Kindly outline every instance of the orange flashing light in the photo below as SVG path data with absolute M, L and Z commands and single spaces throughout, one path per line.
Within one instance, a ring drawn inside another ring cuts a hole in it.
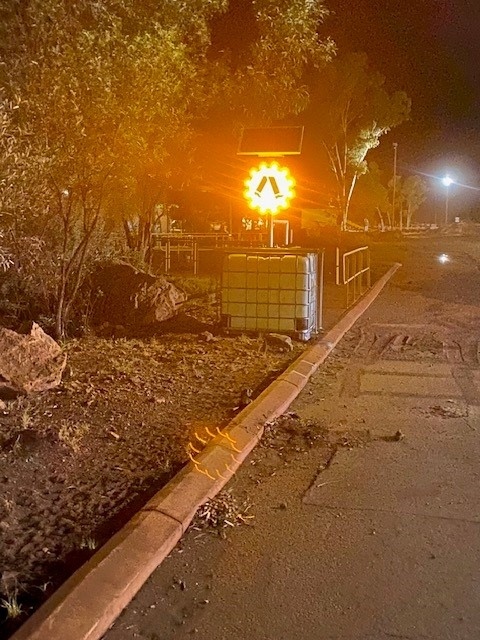
M 268 214 L 275 215 L 289 207 L 291 199 L 295 196 L 294 186 L 295 182 L 288 169 L 280 166 L 276 161 L 269 164 L 264 163 L 250 170 L 250 176 L 245 182 L 245 188 L 244 195 L 250 208 L 257 210 L 262 215 Z

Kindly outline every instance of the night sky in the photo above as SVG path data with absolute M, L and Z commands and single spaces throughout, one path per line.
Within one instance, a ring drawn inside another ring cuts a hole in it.
M 362 50 L 367 53 L 373 65 L 385 75 L 389 88 L 405 90 L 412 100 L 412 115 L 410 123 L 404 125 L 395 132 L 399 144 L 406 145 L 405 151 L 414 159 L 420 161 L 430 154 L 446 153 L 470 155 L 480 161 L 480 40 L 480 2 L 475 0 L 365 0 L 328 0 L 327 4 L 333 14 L 324 26 L 325 33 L 331 33 L 341 50 Z
M 404 90 L 412 99 L 412 119 L 382 138 L 380 147 L 371 154 L 381 164 L 387 164 L 392 153 L 392 142 L 398 142 L 399 174 L 418 173 L 437 177 L 448 172 L 466 187 L 457 189 L 457 207 L 480 207 L 480 164 L 480 2 L 476 0 L 332 0 L 325 0 L 332 14 L 322 29 L 322 33 L 332 35 L 341 51 L 365 51 L 374 67 L 385 75 L 387 87 L 392 90 Z M 442 187 L 432 180 L 430 198 L 443 198 Z

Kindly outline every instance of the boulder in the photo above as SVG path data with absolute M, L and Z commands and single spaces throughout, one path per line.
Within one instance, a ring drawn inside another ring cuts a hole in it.
M 54 388 L 60 384 L 67 357 L 62 351 L 61 347 L 35 323 L 30 323 L 26 329 L 20 333 L 4 328 L 0 329 L 0 397 L 11 398 L 21 394 L 29 394 Z
M 265 342 L 266 345 L 270 345 L 274 346 L 291 351 L 294 349 L 293 343 L 291 337 L 286 335 L 274 333 L 269 333 L 264 336 Z
M 125 327 L 131 329 L 135 327 L 141 328 L 165 321 L 175 316 L 187 297 L 185 293 L 162 276 L 153 276 L 124 263 L 101 264 L 91 276 L 90 285 L 95 301 L 93 306 L 92 323 L 97 326 L 108 325 Z

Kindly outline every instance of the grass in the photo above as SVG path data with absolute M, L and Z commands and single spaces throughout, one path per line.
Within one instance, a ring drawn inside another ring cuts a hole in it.
M 25 408 L 23 412 L 21 418 L 22 429 L 27 429 L 31 426 L 33 421 L 29 408 Z
M 6 612 L 7 619 L 14 619 L 20 616 L 23 612 L 22 606 L 18 601 L 16 592 L 15 594 L 11 595 L 6 598 L 0 600 L 0 605 Z
M 1 575 L 0 582 L 0 592 L 3 593 L 4 597 L 0 599 L 0 608 L 4 609 L 6 614 L 6 619 L 14 619 L 18 617 L 23 613 L 23 609 L 21 605 L 18 601 L 18 575 L 14 572 L 3 571 Z
M 80 545 L 80 549 L 82 549 L 95 550 L 98 546 L 98 542 L 92 537 L 89 536 L 81 540 Z
M 61 441 L 76 453 L 80 452 L 80 445 L 83 438 L 88 432 L 90 428 L 90 425 L 84 422 L 70 422 L 66 420 L 63 420 L 59 428 L 58 436 Z

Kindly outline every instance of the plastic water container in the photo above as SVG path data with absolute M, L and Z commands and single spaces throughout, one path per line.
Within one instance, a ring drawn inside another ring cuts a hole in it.
M 323 262 L 319 253 L 297 250 L 258 249 L 244 251 L 240 250 L 226 253 L 224 257 L 222 273 L 221 304 L 222 321 L 226 329 L 235 331 L 270 332 L 280 332 L 290 335 L 300 340 L 307 340 L 321 328 L 321 269 Z

